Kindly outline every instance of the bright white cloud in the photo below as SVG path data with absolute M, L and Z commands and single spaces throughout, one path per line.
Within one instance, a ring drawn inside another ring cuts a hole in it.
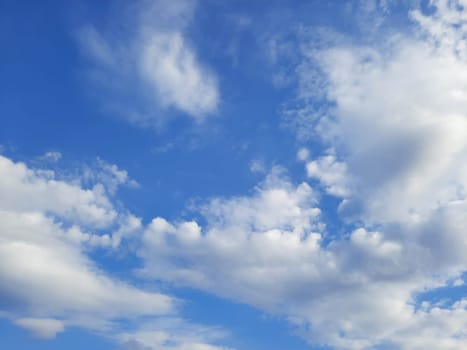
M 0 191 L 2 195 L 0 199 L 0 209 L 25 213 L 38 211 L 45 212 L 52 212 L 63 217 L 75 220 L 82 223 L 102 227 L 109 225 L 118 216 L 105 194 L 103 185 L 97 185 L 90 189 L 84 189 L 70 183 L 55 180 L 53 171 L 30 170 L 24 163 L 15 163 L 5 157 L 0 157 L 0 167 L 2 174 L 0 178 Z
M 330 155 L 323 156 L 318 159 L 310 161 L 306 164 L 306 169 L 308 177 L 319 180 L 324 187 L 326 192 L 332 195 L 340 197 L 347 197 L 350 193 L 349 185 L 350 180 L 347 171 L 347 166 L 344 162 L 339 162 L 333 154 L 328 154 Z
M 319 207 L 319 190 L 306 183 L 294 184 L 277 166 L 250 195 L 228 198 L 215 198 L 199 208 L 203 221 L 170 221 L 157 216 L 144 228 L 139 219 L 115 209 L 108 195 L 116 192 L 98 184 L 88 189 L 74 183 L 58 180 L 53 173 L 30 169 L 26 166 L 0 157 L 0 243 L 0 277 L 1 315 L 43 337 L 51 337 L 69 325 L 107 330 L 116 319 L 171 313 L 174 299 L 160 293 L 140 290 L 101 271 L 85 253 L 94 247 L 117 247 L 128 232 L 143 230 L 137 254 L 143 261 L 140 277 L 197 288 L 283 316 L 299 327 L 310 342 L 340 349 L 433 349 L 446 350 L 467 348 L 467 299 L 447 301 L 425 300 L 424 292 L 460 285 L 460 277 L 467 269 L 467 242 L 464 235 L 467 224 L 467 63 L 465 55 L 465 1 L 432 0 L 434 15 L 413 11 L 417 34 L 410 37 L 399 34 L 388 38 L 383 45 L 363 46 L 339 45 L 307 51 L 308 46 L 303 44 L 304 62 L 300 66 L 299 98 L 305 101 L 300 117 L 311 112 L 312 127 L 335 152 L 315 157 L 302 150 L 297 157 L 305 163 L 308 177 L 318 180 L 325 192 L 343 198 L 338 212 L 347 220 L 341 235 L 326 229 L 326 214 Z M 143 20 L 141 48 L 135 61 L 162 105 L 174 106 L 199 118 L 212 109 L 213 90 L 200 100 L 191 95 L 193 89 L 208 90 L 215 80 L 208 80 L 182 32 L 191 7 L 179 0 L 168 7 L 153 5 L 169 13 L 156 29 Z M 217 340 L 203 334 L 217 331 L 164 318 L 143 324 L 138 329 L 119 332 L 118 339 L 132 349 L 218 350 L 223 348 L 208 344 Z M 119 66 L 118 49 L 94 31 L 89 40 L 95 57 L 108 67 Z M 126 172 L 111 166 L 106 168 L 112 179 L 107 187 L 112 188 L 128 180 Z M 325 98 L 333 107 L 317 111 L 308 101 Z M 309 58 L 325 73 L 325 82 L 315 82 L 317 67 L 310 67 Z M 319 97 L 308 88 L 322 86 Z M 190 77 L 182 90 L 175 89 L 186 77 Z
M 451 278 L 460 274 L 465 268 L 467 261 L 465 257 L 466 245 L 460 243 L 466 221 L 448 210 L 445 215 L 457 217 L 457 222 L 438 213 L 436 219 L 395 229 L 385 225 L 384 231 L 372 231 L 362 228 L 354 230 L 348 238 L 333 239 L 326 245 L 322 244 L 328 233 L 320 219 L 320 210 L 313 206 L 317 199 L 307 184 L 294 186 L 284 178 L 273 174 L 252 196 L 228 199 L 215 199 L 202 209 L 207 222 L 204 228 L 194 221 L 170 223 L 162 218 L 155 218 L 145 231 L 140 254 L 147 261 L 141 275 L 147 278 L 153 278 L 202 289 L 230 299 L 246 303 L 272 313 L 287 316 L 291 322 L 301 327 L 308 325 L 311 330 L 304 335 L 312 342 L 323 343 L 342 349 L 367 349 L 386 343 L 401 349 L 423 348 L 436 343 L 441 350 L 467 345 L 467 337 L 459 335 L 467 324 L 465 305 L 460 301 L 450 306 L 439 307 L 428 302 L 421 309 L 415 299 L 417 294 L 431 288 L 447 285 Z M 428 333 L 431 327 L 438 327 L 445 332 L 443 337 L 437 334 L 415 344 L 417 331 Z M 467 206 L 463 201 L 458 209 L 463 211 Z
M 319 62 L 327 77 L 327 99 L 336 104 L 336 108 L 321 115 L 313 125 L 328 145 L 337 147 L 338 155 L 344 157 L 348 174 L 356 183 L 356 198 L 346 204 L 348 211 L 354 212 L 364 206 L 364 220 L 376 222 L 407 219 L 426 214 L 440 206 L 465 196 L 466 153 L 467 141 L 466 94 L 467 63 L 457 48 L 463 41 L 460 36 L 464 29 L 454 29 L 453 24 L 449 27 L 452 32 L 443 29 L 441 40 L 436 36 L 430 36 L 435 42 L 426 40 L 427 28 L 430 34 L 436 24 L 445 27 L 445 2 L 432 2 L 442 9 L 433 16 L 424 17 L 420 12 L 413 12 L 419 23 L 422 37 L 409 38 L 398 36 L 388 39 L 384 48 L 341 46 L 309 53 L 313 58 L 313 65 Z M 313 160 L 315 171 L 322 170 L 317 160 Z M 450 21 L 456 17 L 447 10 Z M 454 5 L 447 7 L 453 11 Z
M 140 69 L 142 77 L 153 89 L 161 104 L 168 107 L 175 107 L 197 119 L 201 120 L 216 110 L 218 105 L 219 97 L 216 78 L 211 72 L 199 64 L 192 49 L 187 45 L 186 40 L 179 31 L 170 33 L 153 33 L 143 45 Z
M 314 127 L 325 145 L 334 148 L 336 153 L 307 159 L 307 174 L 320 182 L 328 193 L 347 198 L 341 202 L 340 213 L 358 227 L 338 238 L 325 228 L 315 192 L 305 183 L 295 186 L 282 176 L 272 175 L 250 196 L 213 200 L 201 210 L 207 223 L 203 226 L 196 222 L 170 222 L 158 217 L 146 229 L 140 254 L 145 260 L 144 276 L 199 288 L 285 316 L 293 323 L 305 329 L 303 335 L 313 343 L 325 344 L 337 349 L 458 349 L 467 347 L 467 312 L 465 299 L 440 304 L 423 299 L 423 292 L 440 287 L 448 287 L 467 269 L 466 216 L 467 99 L 463 98 L 467 90 L 467 63 L 458 47 L 464 40 L 460 2 L 432 1 L 439 9 L 432 17 L 413 12 L 419 31 L 414 37 L 401 36 L 391 37 L 380 47 L 339 46 L 304 53 L 320 65 L 326 76 L 325 93 L 333 108 L 324 112 L 305 104 L 303 111 L 313 113 Z M 300 96 L 309 96 L 306 91 L 299 91 Z M 300 66 L 300 71 L 306 70 L 306 63 Z
M 162 1 L 139 1 L 123 14 L 114 20 L 120 23 L 117 32 L 101 32 L 91 26 L 83 28 L 79 36 L 82 47 L 97 66 L 91 75 L 93 80 L 104 87 L 109 99 L 106 104 L 111 109 L 115 109 L 131 121 L 146 125 L 157 124 L 161 122 L 164 109 L 173 108 L 186 114 L 198 122 L 217 112 L 220 100 L 217 76 L 199 60 L 193 46 L 188 39 L 186 28 L 193 14 L 195 2 L 190 0 Z M 124 28 L 122 33 L 120 26 Z
M 86 168 L 83 179 L 59 180 L 53 171 L 33 169 L 24 164 L 0 156 L 0 315 L 40 338 L 53 338 L 68 327 L 77 326 L 112 338 L 119 342 L 124 343 L 129 340 L 127 330 L 124 325 L 127 320 L 132 322 L 133 339 L 139 342 L 143 331 L 156 334 L 161 331 L 168 338 L 167 342 L 147 344 L 147 349 L 189 349 L 192 345 L 201 349 L 223 349 L 208 345 L 208 340 L 201 335 L 195 338 L 184 335 L 177 329 L 183 324 L 194 334 L 203 327 L 182 323 L 162 326 L 156 322 L 159 317 L 166 319 L 177 311 L 178 299 L 159 292 L 139 289 L 131 284 L 113 277 L 98 266 L 87 254 L 97 248 L 116 250 L 127 239 L 142 229 L 141 220 L 125 211 L 116 209 L 107 194 L 114 193 L 116 186 L 129 181 L 126 172 L 99 160 L 99 169 Z M 85 182 L 95 183 L 91 189 L 81 187 Z M 100 184 L 95 184 L 98 180 L 105 180 Z M 146 324 L 153 319 L 154 324 Z
M 99 327 L 116 318 L 163 314 L 172 311 L 174 300 L 162 294 L 142 291 L 127 284 L 113 279 L 101 270 L 86 256 L 85 251 L 95 246 L 108 247 L 118 244 L 124 234 L 139 227 L 139 220 L 129 214 L 125 219 L 116 212 L 102 189 L 85 190 L 76 185 L 55 179 L 53 173 L 30 169 L 24 164 L 0 157 L 0 190 L 1 195 L 0 208 L 0 293 L 3 300 L 1 308 L 7 311 L 15 323 L 31 330 L 40 337 L 52 337 L 55 333 L 63 330 L 66 325 L 78 325 L 89 328 Z M 87 226 L 108 230 L 107 234 L 95 234 L 87 232 Z M 14 305 L 22 305 L 17 310 Z M 114 229 L 116 238 L 111 234 Z

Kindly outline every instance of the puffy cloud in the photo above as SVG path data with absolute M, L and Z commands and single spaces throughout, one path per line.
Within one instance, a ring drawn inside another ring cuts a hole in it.
M 109 225 L 116 218 L 117 214 L 106 196 L 102 185 L 97 185 L 90 189 L 83 189 L 71 183 L 56 180 L 52 171 L 31 170 L 24 163 L 16 163 L 5 157 L 0 157 L 0 167 L 2 174 L 0 181 L 0 191 L 2 195 L 0 199 L 0 209 L 24 213 L 37 211 L 46 212 L 52 212 L 65 218 L 69 218 L 81 223 L 102 227 Z
M 303 45 L 305 58 L 299 69 L 299 95 L 304 104 L 296 120 L 303 120 L 303 114 L 308 116 L 305 120 L 326 145 L 335 149 L 337 158 L 341 164 L 339 171 L 331 171 L 334 177 L 346 167 L 345 181 L 351 182 L 355 197 L 344 205 L 347 212 L 360 212 L 361 219 L 369 223 L 409 220 L 419 215 L 425 215 L 439 206 L 465 197 L 465 170 L 467 119 L 465 113 L 467 99 L 463 98 L 466 90 L 467 62 L 457 47 L 462 44 L 465 30 L 461 24 L 465 11 L 459 10 L 460 2 L 432 1 L 435 11 L 433 15 L 425 15 L 419 10 L 411 12 L 411 16 L 416 19 L 414 26 L 417 33 L 412 36 L 398 34 L 391 36 L 381 44 L 354 46 L 347 44 L 339 44 L 326 48 Z M 309 98 L 306 70 L 316 73 L 317 65 L 321 71 L 321 83 L 329 108 L 323 111 L 322 100 L 318 109 L 313 107 L 314 97 Z M 324 165 L 327 156 L 308 162 L 314 177 L 320 178 L 325 187 Z M 439 26 L 444 29 L 433 34 L 433 27 Z
M 249 196 L 214 200 L 200 210 L 204 217 L 201 222 L 170 222 L 158 217 L 146 229 L 140 254 L 146 262 L 142 275 L 203 289 L 287 317 L 310 342 L 340 349 L 459 349 L 467 346 L 467 313 L 465 300 L 461 299 L 439 304 L 435 299 L 424 299 L 424 292 L 449 287 L 467 268 L 467 246 L 464 235 L 466 225 L 467 103 L 465 99 L 467 64 L 459 47 L 463 40 L 462 17 L 465 13 L 461 2 L 433 1 L 434 15 L 412 12 L 417 32 L 414 36 L 396 35 L 378 46 L 338 46 L 305 52 L 305 60 L 312 56 L 312 64 L 319 63 L 325 78 L 324 86 L 329 109 L 324 112 L 307 103 L 301 113 L 314 113 L 311 126 L 322 138 L 323 144 L 336 152 L 315 158 L 301 151 L 300 160 L 307 162 L 307 175 L 319 181 L 329 194 L 345 197 L 338 211 L 348 223 L 341 235 L 329 232 L 324 224 L 327 212 L 321 217 L 317 195 L 306 182 L 295 186 L 283 176 L 272 175 Z M 314 102 L 306 91 L 299 91 L 300 95 Z M 443 29 L 432 34 L 439 24 Z M 306 69 L 306 63 L 300 66 L 300 72 Z
M 187 0 L 166 1 L 160 0 L 136 2 L 114 20 L 119 22 L 119 29 L 112 32 L 103 32 L 90 25 L 80 30 L 79 39 L 85 52 L 96 65 L 91 74 L 93 80 L 104 87 L 104 94 L 108 94 L 107 107 L 123 114 L 128 120 L 145 125 L 156 125 L 161 122 L 161 110 L 172 108 L 184 113 L 197 121 L 201 121 L 216 112 L 220 101 L 217 77 L 213 72 L 200 62 L 193 47 L 187 38 L 186 28 L 192 17 L 195 5 L 195 1 Z
M 29 329 L 39 336 L 50 337 L 63 330 L 66 325 L 78 325 L 90 328 L 98 327 L 116 318 L 164 314 L 173 310 L 174 299 L 159 293 L 143 291 L 110 277 L 88 258 L 85 251 L 96 246 L 109 247 L 119 243 L 123 234 L 139 227 L 139 220 L 130 215 L 121 219 L 102 190 L 86 190 L 74 184 L 54 179 L 54 173 L 31 169 L 22 163 L 16 163 L 2 156 L 0 162 L 0 190 L 2 194 L 0 204 L 0 294 L 2 298 L 1 306 L 17 324 Z M 109 230 L 107 234 L 91 233 L 87 232 L 86 226 Z M 116 239 L 112 234 L 113 229 L 116 233 Z
M 29 168 L 26 164 L 13 161 L 5 157 L 0 157 L 0 268 L 0 316 L 9 320 L 40 338 L 53 338 L 68 327 L 77 326 L 110 337 L 123 344 L 131 339 L 139 342 L 144 332 L 156 334 L 162 332 L 168 340 L 155 344 L 143 343 L 149 349 L 184 349 L 197 347 L 201 349 L 223 349 L 209 345 L 204 336 L 192 337 L 185 336 L 177 329 L 184 325 L 194 334 L 204 327 L 186 324 L 180 319 L 177 324 L 165 321 L 177 312 L 179 301 L 174 297 L 152 290 L 144 290 L 134 286 L 131 282 L 118 279 L 102 269 L 90 256 L 97 249 L 118 249 L 124 241 L 142 229 L 141 220 L 133 215 L 115 208 L 107 194 L 114 192 L 115 186 L 129 180 L 125 171 L 104 162 L 98 162 L 106 171 L 102 177 L 97 175 L 101 170 L 87 168 L 83 175 L 84 179 L 59 179 L 53 171 Z M 188 235 L 194 229 L 189 225 L 182 225 L 181 231 Z M 94 183 L 91 189 L 82 188 L 82 182 Z M 95 184 L 96 179 L 108 180 L 102 184 Z M 165 322 L 156 322 L 161 317 Z
M 293 296 L 295 289 L 293 285 L 286 286 L 285 280 L 293 281 L 295 275 L 303 271 L 314 271 L 318 274 L 319 266 L 314 266 L 314 258 L 319 246 L 321 225 L 318 221 L 320 210 L 312 206 L 316 198 L 310 187 L 304 183 L 295 187 L 285 180 L 277 168 L 273 172 L 251 197 L 241 197 L 229 199 L 215 199 L 202 209 L 209 225 L 205 231 L 194 221 L 171 224 L 162 218 L 155 218 L 146 230 L 140 254 L 147 261 L 142 275 L 173 281 L 179 284 L 194 286 L 249 302 L 254 305 L 262 305 L 268 308 L 274 308 L 274 300 Z M 309 254 L 313 261 L 308 262 L 302 259 Z
M 193 51 L 187 43 L 185 38 L 178 32 L 169 33 L 153 34 L 144 45 L 140 66 L 140 70 L 143 79 L 147 81 L 154 90 L 155 94 L 163 106 L 169 107 L 173 106 L 190 115 L 199 121 L 217 109 L 219 97 L 216 78 L 211 72 L 198 63 Z
M 326 344 L 339 349 L 369 349 L 384 344 L 402 349 L 438 344 L 439 350 L 465 346 L 467 339 L 461 334 L 465 323 L 465 307 L 461 301 L 441 308 L 425 300 L 423 309 L 416 297 L 426 290 L 448 285 L 450 280 L 466 269 L 465 244 L 460 244 L 465 220 L 449 209 L 422 223 L 397 227 L 383 226 L 381 231 L 372 231 L 361 227 L 340 238 L 328 237 L 312 190 L 306 183 L 294 186 L 285 178 L 272 175 L 251 196 L 226 199 L 214 199 L 200 211 L 204 214 L 205 228 L 194 221 L 169 222 L 162 218 L 155 218 L 145 231 L 140 254 L 146 263 L 141 275 L 147 278 L 169 281 L 177 285 L 194 287 L 286 317 L 294 324 L 307 330 L 302 334 L 311 342 Z M 430 326 L 444 330 L 444 336 L 437 335 L 416 343 L 416 332 L 429 332 Z M 463 201 L 456 210 L 463 210 L 467 207 Z
M 350 181 L 347 171 L 347 166 L 345 163 L 337 161 L 335 155 L 329 154 L 330 155 L 323 156 L 318 159 L 310 161 L 306 165 L 306 169 L 308 177 L 319 180 L 324 187 L 326 192 L 332 195 L 340 197 L 347 197 L 350 193 L 349 183 Z

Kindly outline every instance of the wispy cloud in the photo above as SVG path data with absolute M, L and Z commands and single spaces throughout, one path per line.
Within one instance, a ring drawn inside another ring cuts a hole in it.
M 206 65 L 200 62 L 193 44 L 189 39 L 187 27 L 191 23 L 196 2 L 188 0 L 171 1 L 155 0 L 153 1 L 139 1 L 124 9 L 119 9 L 109 20 L 108 30 L 101 30 L 98 25 L 88 24 L 80 30 L 78 37 L 84 52 L 91 60 L 90 76 L 100 89 L 103 105 L 129 120 L 142 125 L 158 125 L 176 110 L 199 122 L 216 113 L 219 106 L 220 96 L 217 77 Z

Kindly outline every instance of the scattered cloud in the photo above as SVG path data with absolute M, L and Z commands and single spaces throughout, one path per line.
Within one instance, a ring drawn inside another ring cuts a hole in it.
M 309 84 L 299 84 L 299 96 L 303 103 L 298 117 L 310 125 L 301 124 L 321 137 L 321 142 L 334 152 L 313 157 L 302 151 L 298 158 L 305 161 L 308 175 L 318 180 L 327 193 L 343 197 L 338 214 L 351 220 L 346 233 L 337 237 L 326 229 L 325 218 L 321 213 L 318 193 L 305 183 L 294 185 L 276 169 L 250 196 L 214 199 L 201 209 L 204 225 L 194 221 L 170 222 L 158 217 L 146 228 L 140 253 L 146 264 L 141 276 L 202 289 L 288 318 L 312 344 L 323 344 L 338 349 L 396 348 L 401 349 L 457 349 L 467 346 L 467 302 L 462 298 L 440 303 L 433 299 L 423 300 L 423 293 L 452 285 L 467 268 L 465 234 L 467 204 L 466 180 L 467 148 L 466 82 L 467 67 L 462 47 L 464 35 L 462 2 L 432 1 L 434 15 L 425 14 L 422 10 L 410 12 L 414 21 L 414 35 L 388 33 L 383 45 L 333 45 L 305 50 L 299 72 L 305 72 L 309 63 L 315 77 L 321 71 L 324 96 L 308 95 Z M 329 108 L 313 104 L 315 96 L 320 103 L 325 99 Z
M 130 121 L 143 125 L 157 126 L 174 110 L 181 112 L 199 122 L 216 113 L 219 105 L 220 97 L 217 77 L 205 64 L 201 63 L 192 44 L 188 38 L 187 27 L 191 20 L 196 2 L 189 0 L 166 1 L 162 0 L 138 1 L 125 10 L 117 11 L 118 15 L 109 20 L 111 30 L 104 31 L 90 24 L 82 28 L 78 36 L 81 47 L 94 65 L 90 72 L 91 79 L 102 87 L 103 99 L 106 107 L 122 115 Z
M 250 162 L 250 171 L 253 173 L 265 173 L 266 171 L 266 167 L 263 161 L 259 159 L 255 159 Z
M 309 182 L 293 182 L 285 169 L 275 166 L 249 194 L 227 198 L 215 197 L 194 208 L 196 220 L 154 218 L 148 224 L 114 203 L 117 187 L 133 183 L 126 171 L 100 160 L 76 179 L 60 179 L 53 170 L 33 168 L 0 155 L 0 316 L 42 338 L 52 338 L 72 325 L 110 336 L 125 349 L 166 350 L 228 350 L 217 343 L 228 335 L 222 329 L 193 324 L 178 317 L 179 300 L 156 289 L 136 287 L 142 282 L 199 289 L 286 318 L 309 343 L 347 350 L 391 349 L 412 350 L 432 349 L 449 350 L 467 348 L 467 299 L 455 293 L 441 300 L 426 295 L 444 289 L 463 288 L 467 263 L 467 243 L 465 236 L 467 201 L 467 97 L 466 0 L 430 0 L 428 8 L 415 6 L 407 14 L 413 22 L 409 30 L 379 32 L 379 44 L 368 39 L 354 44 L 325 29 L 325 39 L 307 36 L 311 31 L 300 28 L 300 56 L 296 68 L 297 106 L 286 113 L 297 129 L 301 146 L 313 135 L 323 147 L 317 155 L 301 147 L 296 158 L 304 163 Z M 131 120 L 140 123 L 157 123 L 163 110 L 176 109 L 199 121 L 215 113 L 220 101 L 216 75 L 199 60 L 187 34 L 195 6 L 195 1 L 156 1 L 136 3 L 122 20 L 121 33 L 88 26 L 78 36 L 95 65 L 93 76 L 107 87 L 110 100 Z M 128 241 L 141 264 L 137 272 L 138 282 L 116 278 L 99 266 L 90 253 L 103 250 L 112 254 Z M 366 31 L 378 32 L 397 1 L 355 1 L 363 19 L 375 16 Z M 281 41 L 269 42 L 272 63 L 280 59 Z M 116 103 L 126 93 L 138 95 L 141 110 L 128 100 Z M 266 166 L 256 159 L 249 165 L 252 172 L 263 173 Z M 343 221 L 338 233 L 328 221 L 333 214 Z M 335 213 L 332 208 L 323 192 L 341 201 Z M 57 160 L 61 157 L 49 151 L 44 159 Z M 159 151 L 164 152 L 174 147 L 169 143 Z M 245 144 L 238 147 L 239 152 L 249 147 Z
M 0 155 L 0 261 L 0 316 L 26 329 L 38 338 L 53 338 L 68 327 L 77 326 L 111 338 L 123 343 L 123 335 L 128 333 L 127 324 L 131 324 L 135 337 L 142 332 L 138 327 L 156 333 L 162 330 L 155 327 L 159 318 L 175 317 L 179 309 L 179 300 L 156 290 L 146 290 L 138 288 L 130 281 L 123 281 L 106 272 L 91 257 L 91 253 L 97 250 L 106 250 L 110 255 L 142 229 L 141 219 L 113 205 L 111 198 L 106 194 L 113 192 L 114 188 L 127 180 L 127 173 L 113 165 L 101 162 L 102 167 L 110 172 L 116 179 L 102 176 L 92 180 L 105 180 L 89 189 L 81 187 L 82 180 L 68 181 L 57 179 L 53 171 L 34 169 Z M 177 340 L 180 336 L 174 324 L 174 328 L 164 326 L 163 333 L 178 346 L 162 343 L 154 345 L 147 349 L 174 349 L 191 348 L 190 339 Z M 193 346 L 210 348 L 200 335 Z M 203 326 L 190 325 L 193 334 Z M 155 325 L 146 324 L 153 319 Z M 110 186 L 111 190 L 106 190 L 105 186 Z
M 297 153 L 297 159 L 300 161 L 305 161 L 309 159 L 310 154 L 309 150 L 305 148 L 301 148 Z
M 347 171 L 347 164 L 338 161 L 331 150 L 330 154 L 321 157 L 315 160 L 310 161 L 306 163 L 306 169 L 308 177 L 319 180 L 319 182 L 324 186 L 326 193 L 339 197 L 345 197 L 349 196 L 350 192 L 349 184 L 350 180 Z
M 307 184 L 292 185 L 287 179 L 273 172 L 252 196 L 227 199 L 214 199 L 200 210 L 204 214 L 205 228 L 194 221 L 169 222 L 159 217 L 154 219 L 144 233 L 140 254 L 146 264 L 140 276 L 200 289 L 257 307 L 267 312 L 286 317 L 300 329 L 304 329 L 303 336 L 314 344 L 326 344 L 334 348 L 351 349 L 368 349 L 385 344 L 402 349 L 421 349 L 431 346 L 441 349 L 451 349 L 463 347 L 467 341 L 462 331 L 467 325 L 467 312 L 464 299 L 442 306 L 426 299 L 422 307 L 416 296 L 428 290 L 449 284 L 452 278 L 461 274 L 467 262 L 463 253 L 467 247 L 461 243 L 465 218 L 459 215 L 467 206 L 466 202 L 459 203 L 454 212 L 436 213 L 416 224 L 383 225 L 378 231 L 360 227 L 339 238 L 332 238 L 324 245 L 328 234 L 314 193 Z M 431 327 L 436 327 L 440 332 L 430 334 Z M 418 334 L 426 334 L 422 341 Z
M 56 151 L 50 151 L 48 152 L 47 152 L 43 155 L 39 157 L 39 160 L 47 161 L 50 162 L 55 163 L 59 161 L 62 157 L 62 155 L 60 152 Z

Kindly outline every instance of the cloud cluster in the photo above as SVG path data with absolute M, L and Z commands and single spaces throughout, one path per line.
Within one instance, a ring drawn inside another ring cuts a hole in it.
M 343 198 L 338 213 L 349 222 L 347 233 L 336 239 L 327 231 L 320 215 L 319 195 L 305 183 L 296 186 L 275 171 L 251 196 L 214 200 L 201 209 L 205 225 L 194 222 L 169 222 L 157 217 L 146 230 L 140 254 L 146 262 L 142 275 L 203 289 L 284 316 L 303 329 L 303 335 L 313 343 L 327 345 L 337 349 L 459 349 L 467 346 L 467 311 L 465 299 L 454 299 L 446 302 L 424 297 L 424 292 L 456 287 L 450 284 L 467 270 L 467 245 L 465 238 L 467 199 L 466 195 L 467 133 L 467 62 L 460 47 L 464 44 L 464 3 L 457 1 L 431 1 L 433 15 L 417 10 L 409 13 L 415 20 L 416 35 L 393 35 L 381 46 L 336 46 L 305 53 L 304 59 L 313 58 L 325 75 L 326 99 L 331 109 L 318 114 L 312 105 L 306 105 L 304 111 L 316 114 L 312 125 L 326 147 L 332 147 L 333 152 L 314 158 L 302 152 L 299 158 L 306 163 L 307 174 L 321 183 L 326 193 Z M 306 69 L 306 61 L 299 69 Z
M 142 264 L 137 276 L 149 280 L 196 288 L 287 318 L 310 343 L 348 350 L 381 349 L 459 349 L 467 347 L 467 299 L 448 294 L 447 301 L 436 297 L 438 291 L 463 288 L 462 277 L 467 270 L 467 215 L 467 58 L 465 54 L 466 21 L 466 1 L 431 0 L 430 15 L 420 9 L 409 11 L 414 23 L 414 35 L 392 34 L 381 45 L 335 45 L 307 51 L 308 45 L 303 45 L 303 60 L 299 68 L 298 96 L 305 101 L 299 117 L 312 113 L 308 127 L 320 136 L 325 152 L 314 158 L 303 148 L 297 156 L 305 165 L 307 176 L 318 183 L 315 189 L 306 182 L 294 183 L 283 168 L 275 167 L 249 195 L 213 199 L 197 208 L 201 219 L 170 221 L 156 216 L 147 226 L 131 214 L 116 209 L 111 199 L 118 185 L 129 181 L 126 172 L 105 163 L 99 176 L 90 171 L 89 181 L 105 182 L 86 187 L 80 182 L 58 180 L 53 172 L 33 169 L 0 156 L 0 314 L 45 339 L 73 325 L 110 333 L 129 349 L 222 350 L 210 344 L 223 336 L 217 329 L 195 326 L 173 316 L 176 299 L 159 292 L 140 289 L 127 282 L 118 280 L 99 268 L 87 253 L 95 249 L 116 249 L 132 235 Z M 138 12 L 137 46 L 128 47 L 126 41 L 110 40 L 91 27 L 83 37 L 96 60 L 111 73 L 130 68 L 141 84 L 149 84 L 159 106 L 173 106 L 199 119 L 216 108 L 218 98 L 214 77 L 205 72 L 187 43 L 183 32 L 194 6 L 185 0 L 171 3 L 155 2 L 146 15 Z M 342 235 L 328 230 L 323 210 L 331 208 L 322 199 L 322 192 L 341 200 L 337 213 L 324 213 L 342 217 Z M 118 320 L 137 319 L 151 317 L 151 322 L 138 323 L 134 329 L 123 329 Z M 306 90 L 318 85 L 324 89 L 317 94 Z M 162 20 L 156 25 L 146 19 L 154 15 Z M 317 72 L 325 75 L 315 82 Z
M 101 268 L 89 255 L 97 249 L 116 250 L 126 240 L 135 235 L 142 227 L 140 219 L 122 210 L 117 210 L 108 194 L 114 192 L 116 183 L 122 183 L 128 180 L 125 172 L 112 165 L 104 163 L 102 176 L 97 176 L 97 169 L 93 173 L 97 179 L 106 180 L 89 188 L 82 187 L 81 182 L 89 182 L 89 167 L 85 179 L 59 180 L 53 171 L 35 169 L 1 156 L 0 161 L 0 263 L 0 304 L 1 316 L 30 331 L 36 336 L 42 338 L 51 338 L 71 326 L 78 326 L 113 338 L 123 343 L 131 341 L 139 343 L 141 327 L 145 327 L 145 335 L 161 333 L 162 329 L 144 323 L 141 319 L 156 319 L 176 315 L 179 303 L 176 298 L 156 291 L 139 289 L 130 282 L 117 279 Z M 165 327 L 163 331 L 167 339 L 155 343 L 145 342 L 147 349 L 181 349 L 190 347 L 192 343 L 200 348 L 217 349 L 207 345 L 201 337 L 192 340 L 188 335 L 180 336 L 176 328 Z M 183 324 L 195 333 L 198 327 L 179 320 L 177 328 Z M 124 326 L 126 320 L 135 325 L 131 331 Z
M 326 234 L 325 226 L 321 220 L 315 194 L 307 184 L 293 185 L 275 170 L 251 196 L 227 199 L 215 199 L 202 209 L 206 223 L 204 229 L 194 221 L 170 223 L 162 218 L 155 218 L 146 230 L 140 254 L 146 262 L 141 274 L 147 278 L 169 281 L 177 285 L 194 287 L 254 306 L 271 313 L 285 316 L 294 324 L 309 328 L 303 335 L 314 343 L 323 343 L 341 349 L 364 349 L 386 344 L 403 349 L 422 349 L 434 344 L 440 349 L 454 349 L 466 344 L 466 339 L 462 332 L 467 325 L 465 301 L 461 300 L 444 307 L 426 301 L 421 308 L 415 296 L 427 289 L 443 286 L 452 278 L 459 275 L 466 265 L 465 244 L 460 244 L 465 221 L 459 214 L 467 207 L 463 202 L 455 215 L 457 222 L 450 218 L 432 220 L 422 224 L 375 231 L 362 227 L 350 232 L 348 239 L 344 238 L 335 239 L 325 246 L 322 242 Z M 432 326 L 445 333 L 442 338 L 439 334 L 427 335 L 421 342 L 418 333 L 429 333 Z

